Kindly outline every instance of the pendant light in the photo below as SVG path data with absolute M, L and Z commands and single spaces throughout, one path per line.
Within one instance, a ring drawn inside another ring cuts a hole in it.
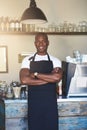
M 25 10 L 21 18 L 21 22 L 25 24 L 39 24 L 47 22 L 47 18 L 46 17 L 42 11 L 42 10 L 37 7 L 36 4 L 35 0 L 30 0 L 30 7 Z

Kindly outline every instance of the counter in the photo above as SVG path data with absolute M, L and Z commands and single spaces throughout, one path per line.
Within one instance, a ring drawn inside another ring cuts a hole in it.
M 59 123 L 59 130 L 87 130 L 87 98 L 73 98 L 69 99 L 59 99 L 58 102 L 58 107 Z
M 87 98 L 72 98 L 64 99 L 60 98 L 62 99 L 57 99 L 58 104 L 58 108 L 59 124 L 59 130 L 87 130 Z M 0 130 L 28 130 L 27 119 L 27 100 L 12 100 L 0 99 Z
M 27 100 L 8 100 L 0 99 L 0 130 L 28 130 L 27 119 Z

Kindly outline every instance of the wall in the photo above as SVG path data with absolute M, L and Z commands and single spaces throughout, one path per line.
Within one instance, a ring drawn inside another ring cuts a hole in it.
M 50 23 L 54 22 L 57 24 L 64 21 L 72 22 L 77 23 L 80 21 L 82 21 L 87 20 L 87 15 L 86 11 L 87 7 L 87 0 L 54 0 L 56 1 L 50 0 L 43 0 L 45 1 L 36 0 L 37 6 L 41 8 L 46 15 L 48 20 L 48 22 L 46 25 L 50 24 Z M 0 45 L 2 45 L 3 44 L 8 46 L 8 73 L 2 73 L 0 75 L 0 80 L 6 80 L 8 84 L 13 80 L 19 80 L 19 72 L 21 65 L 22 64 L 18 63 L 18 54 L 24 52 L 34 52 L 35 50 L 33 42 L 34 40 L 34 36 L 30 36 L 22 35 L 24 36 L 18 35 L 0 35 Z M 87 53 L 86 51 L 87 43 L 86 45 L 87 40 L 87 36 L 49 36 L 50 45 L 49 48 L 49 53 L 60 58 L 61 60 L 65 60 L 65 57 L 68 55 L 72 56 L 73 49 L 74 50 L 79 50 L 83 53 Z M 12 18 L 19 18 L 22 14 L 25 9 L 29 6 L 29 0 L 0 0 L 0 16 L 8 16 Z

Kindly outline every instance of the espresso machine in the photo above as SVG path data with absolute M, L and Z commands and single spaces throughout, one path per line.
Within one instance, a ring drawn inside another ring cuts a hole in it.
M 77 97 L 87 97 L 87 63 L 79 63 L 77 64 L 71 63 L 64 61 L 62 63 L 63 74 L 62 85 L 62 90 L 63 96 L 68 98 Z

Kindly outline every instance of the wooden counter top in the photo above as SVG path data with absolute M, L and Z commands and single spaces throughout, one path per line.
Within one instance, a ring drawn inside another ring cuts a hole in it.
M 61 99 L 57 99 L 58 104 L 58 108 L 59 124 L 59 130 L 87 130 L 87 98 L 75 98 L 63 99 L 59 98 Z M 27 100 L 22 100 L 18 99 L 12 100 L 4 99 L 6 100 L 0 100 L 0 114 L 1 120 L 0 118 L 0 130 L 10 130 L 8 129 L 16 130 L 14 129 L 22 130 L 24 128 L 26 130 L 28 130 L 27 119 Z M 1 123 L 1 122 L 5 122 L 3 123 Z M 14 126 L 16 127 L 13 127 Z

